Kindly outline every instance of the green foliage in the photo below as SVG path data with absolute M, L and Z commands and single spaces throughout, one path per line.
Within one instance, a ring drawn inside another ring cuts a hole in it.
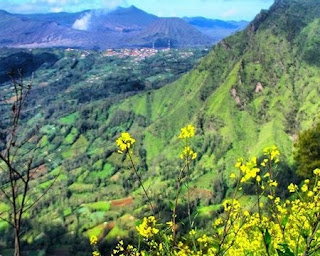
M 188 123 L 194 123 L 198 131 L 194 147 L 198 153 L 191 176 L 190 187 L 197 189 L 206 189 L 212 197 L 208 199 L 201 196 L 194 200 L 193 215 L 199 210 L 200 215 L 205 216 L 219 205 L 225 196 L 233 192 L 233 183 L 229 177 L 234 167 L 234 160 L 241 155 L 247 157 L 260 154 L 260 149 L 268 145 L 278 144 L 285 164 L 278 166 L 284 186 L 292 179 L 293 167 L 292 149 L 293 141 L 299 131 L 309 128 L 319 118 L 320 104 L 320 72 L 317 61 L 319 14 L 319 6 L 310 0 L 296 1 L 281 0 L 269 11 L 258 16 L 248 29 L 222 41 L 206 56 L 197 62 L 202 55 L 201 50 L 177 50 L 159 54 L 139 62 L 134 62 L 132 58 L 105 57 L 103 52 L 88 51 L 88 57 L 82 58 L 83 51 L 79 50 L 68 52 L 62 49 L 44 50 L 33 50 L 34 55 L 50 51 L 57 59 L 53 65 L 41 65 L 35 73 L 32 97 L 23 121 L 26 126 L 26 135 L 39 126 L 39 137 L 33 139 L 42 147 L 36 154 L 36 162 L 42 165 L 45 158 L 47 173 L 32 182 L 38 183 L 41 191 L 49 187 L 53 177 L 62 172 L 46 201 L 30 214 L 30 224 L 34 230 L 33 237 L 43 233 L 49 219 L 57 219 L 60 213 L 63 224 L 62 233 L 82 235 L 102 224 L 106 219 L 114 221 L 117 228 L 121 217 L 129 209 L 120 207 L 107 211 L 105 217 L 97 210 L 93 219 L 89 221 L 90 209 L 80 206 L 94 202 L 119 200 L 134 195 L 133 217 L 141 217 L 147 210 L 139 188 L 139 182 L 128 169 L 124 159 L 115 152 L 114 137 L 126 130 L 135 135 L 138 155 L 134 160 L 147 188 L 156 200 L 156 206 L 163 210 L 164 219 L 170 215 L 169 205 L 163 202 L 163 197 L 172 198 L 176 190 L 175 179 L 180 166 L 176 159 L 179 146 L 176 131 Z M 0 128 L 0 137 L 5 127 L 10 105 L 1 105 L 0 115 L 4 117 Z M 12 95 L 9 84 L 2 84 L 4 96 L 9 99 Z M 195 54 L 187 59 L 181 57 L 184 51 L 189 51 Z M 2 56 L 12 55 L 11 50 L 1 49 Z M 50 247 L 55 242 L 44 238 Z M 259 83 L 263 87 L 256 92 Z M 112 238 L 116 238 L 116 229 Z M 10 231 L 4 237 L 10 237 Z M 1 239 L 1 245 L 7 243 Z
M 110 207 L 110 202 L 104 201 L 99 201 L 97 202 L 86 204 L 85 203 L 85 207 L 89 208 L 92 211 L 102 211 L 106 212 L 109 211 Z
M 78 135 L 79 134 L 77 129 L 76 128 L 72 128 L 72 129 L 65 139 L 64 142 L 65 144 L 69 144 L 69 145 L 74 143 L 76 138 Z
M 82 135 L 80 135 L 80 137 L 75 141 L 71 147 L 62 154 L 64 158 L 71 158 L 77 156 L 78 156 L 85 153 L 87 148 L 89 144 L 86 138 Z
M 297 143 L 295 145 L 295 152 L 294 157 L 297 164 L 298 172 L 299 175 L 305 178 L 309 178 L 313 176 L 313 171 L 320 166 L 320 123 L 318 123 L 311 128 L 300 133 L 298 139 Z
M 63 124 L 72 125 L 79 117 L 79 113 L 75 112 L 76 113 L 73 113 L 67 116 L 60 118 L 59 122 L 60 121 Z

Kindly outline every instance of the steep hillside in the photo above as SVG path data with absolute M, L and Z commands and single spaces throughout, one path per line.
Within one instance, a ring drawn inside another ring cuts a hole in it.
M 112 108 L 117 114 L 120 109 L 134 116 L 130 130 L 143 144 L 146 151 L 146 163 L 149 168 L 145 176 L 153 185 L 154 193 L 170 193 L 170 189 L 166 188 L 166 192 L 160 189 L 174 183 L 175 171 L 179 146 L 176 135 L 179 128 L 189 123 L 195 123 L 198 133 L 196 146 L 200 156 L 192 173 L 193 185 L 216 193 L 217 198 L 213 197 L 211 202 L 218 202 L 220 192 L 214 192 L 218 183 L 222 188 L 230 186 L 228 177 L 233 170 L 235 159 L 240 156 L 262 155 L 261 150 L 266 146 L 276 144 L 283 153 L 283 161 L 289 166 L 282 166 L 282 182 L 281 186 L 285 188 L 289 179 L 283 177 L 292 176 L 292 147 L 298 131 L 310 127 L 314 121 L 319 120 L 319 94 L 318 85 L 320 78 L 318 55 L 319 35 L 318 30 L 320 7 L 314 0 L 298 1 L 278 0 L 269 11 L 262 11 L 246 30 L 222 41 L 214 49 L 194 70 L 177 81 L 156 91 L 135 96 Z M 135 118 L 146 119 L 147 126 L 140 126 Z M 114 118 L 111 113 L 108 123 Z M 110 161 L 116 156 L 111 156 Z
M 276 144 L 282 152 L 282 163 L 280 167 L 279 188 L 286 188 L 293 177 L 292 145 L 298 131 L 310 127 L 315 120 L 319 120 L 320 98 L 319 84 L 320 80 L 319 43 L 320 6 L 316 0 L 277 0 L 269 11 L 262 11 L 245 31 L 240 32 L 222 41 L 191 71 L 178 80 L 159 89 L 139 93 L 117 102 L 112 102 L 103 98 L 106 87 L 102 84 L 96 84 L 100 100 L 80 101 L 88 98 L 84 87 L 90 91 L 91 84 L 74 83 L 70 88 L 65 88 L 59 81 L 63 77 L 57 77 L 52 87 L 36 88 L 38 97 L 45 89 L 52 94 L 49 102 L 55 102 L 56 109 L 50 109 L 45 101 L 40 109 L 30 108 L 27 126 L 30 130 L 35 123 L 42 126 L 36 138 L 39 146 L 37 163 L 46 165 L 38 180 L 33 181 L 43 190 L 50 185 L 50 180 L 61 173 L 49 196 L 33 210 L 29 224 L 33 229 L 24 235 L 24 240 L 38 248 L 54 237 L 53 244 L 65 244 L 73 253 L 84 251 L 87 245 L 83 237 L 94 234 L 110 242 L 130 235 L 128 230 L 135 224 L 135 218 L 147 215 L 149 211 L 137 180 L 123 157 L 116 152 L 115 140 L 121 131 L 129 131 L 136 140 L 134 151 L 134 160 L 137 164 L 145 186 L 152 196 L 156 208 L 164 219 L 171 217 L 169 200 L 176 192 L 176 180 L 180 164 L 179 159 L 180 145 L 177 136 L 181 127 L 192 122 L 196 127 L 197 133 L 194 144 L 198 157 L 192 170 L 189 188 L 195 193 L 192 203 L 192 213 L 198 222 L 206 216 L 199 213 L 215 213 L 220 206 L 221 200 L 232 191 L 233 183 L 228 179 L 237 158 L 241 156 L 248 157 L 262 154 L 263 147 Z M 85 75 L 90 62 L 81 62 L 81 66 L 75 65 L 78 71 Z M 73 56 L 56 64 L 73 66 Z M 72 72 L 65 75 L 72 82 L 76 77 Z M 69 93 L 73 96 L 62 102 L 63 96 Z M 52 220 L 50 228 L 46 224 L 48 219 Z M 132 63 L 132 70 L 137 67 Z M 51 73 L 46 73 L 47 80 Z M 108 70 L 111 76 L 113 71 Z
M 270 11 L 259 14 L 246 30 L 219 43 L 209 55 L 200 63 L 196 69 L 180 80 L 151 94 L 137 96 L 127 101 L 124 106 L 132 104 L 138 105 L 148 98 L 152 99 L 148 109 L 144 108 L 139 114 L 151 113 L 153 124 L 147 129 L 151 131 L 156 127 L 169 139 L 177 129 L 191 119 L 196 123 L 206 137 L 211 133 L 222 136 L 223 142 L 229 144 L 231 152 L 239 149 L 243 152 L 255 154 L 267 143 L 280 143 L 286 153 L 290 153 L 291 141 L 290 136 L 302 128 L 306 128 L 317 116 L 316 111 L 318 103 L 311 101 L 311 94 L 316 100 L 318 96 L 317 84 L 319 72 L 318 53 L 319 34 L 316 28 L 320 17 L 319 13 L 320 7 L 313 1 L 289 1 L 281 0 L 275 2 Z M 313 74 L 311 79 L 307 79 L 306 74 Z M 255 141 L 255 137 L 260 139 L 254 143 L 249 143 Z M 170 94 L 172 97 L 163 97 Z M 159 152 L 163 151 L 160 146 Z

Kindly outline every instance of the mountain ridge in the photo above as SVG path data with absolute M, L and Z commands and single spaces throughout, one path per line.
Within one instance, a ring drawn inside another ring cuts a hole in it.
M 161 18 L 141 10 L 134 6 L 127 8 L 120 7 L 112 11 L 108 12 L 104 10 L 88 10 L 76 13 L 67 13 L 29 14 L 11 14 L 4 11 L 0 13 L 0 23 L 4 24 L 2 34 L 0 32 L 0 47 L 24 47 L 28 48 L 43 47 L 71 47 L 89 49 L 99 49 L 133 47 L 141 47 L 147 45 L 151 47 L 154 42 L 144 40 L 140 35 L 147 34 L 151 24 L 158 24 L 157 20 L 161 21 Z M 222 35 L 218 35 L 220 28 L 209 28 L 211 36 L 208 36 L 208 31 L 204 31 L 189 23 L 184 23 L 182 18 L 177 18 L 180 22 L 172 22 L 172 25 L 168 22 L 168 27 L 163 29 L 158 36 L 152 35 L 148 36 L 154 41 L 158 41 L 162 42 L 170 40 L 178 43 L 172 44 L 180 47 L 199 46 L 197 45 L 210 46 L 222 38 L 239 29 L 233 25 L 226 31 Z M 166 30 L 175 25 L 177 33 L 171 33 L 171 38 L 159 36 L 166 35 Z M 189 31 L 190 35 L 186 33 L 181 37 L 183 30 Z M 218 34 L 212 39 L 212 33 Z M 7 19 L 12 18 L 11 23 Z M 12 28 L 19 26 L 16 30 Z
M 194 28 L 188 25 L 188 23 L 183 20 L 179 18 L 158 18 L 139 33 L 137 37 L 141 39 L 134 39 L 133 44 L 152 46 L 153 44 L 157 47 L 167 48 L 169 43 L 172 48 L 187 46 L 193 46 L 210 45 L 212 42 L 212 40 Z

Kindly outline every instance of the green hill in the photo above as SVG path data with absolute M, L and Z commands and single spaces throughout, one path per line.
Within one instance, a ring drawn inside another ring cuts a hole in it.
M 276 144 L 282 153 L 282 186 L 286 187 L 293 172 L 292 146 L 298 132 L 309 127 L 318 120 L 320 69 L 319 55 L 320 35 L 320 6 L 316 0 L 277 0 L 269 11 L 262 11 L 245 31 L 240 32 L 222 41 L 192 70 L 176 81 L 163 87 L 142 92 L 110 103 L 100 94 L 96 101 L 94 97 L 88 102 L 80 100 L 86 88 L 81 93 L 75 85 L 69 88 L 77 97 L 68 99 L 72 107 L 64 107 L 61 103 L 58 114 L 47 115 L 45 121 L 41 121 L 40 138 L 41 151 L 45 152 L 45 158 L 53 161 L 46 163 L 48 169 L 36 182 L 40 182 L 41 189 L 47 187 L 49 182 L 57 173 L 61 173 L 48 198 L 34 208 L 30 216 L 40 216 L 29 221 L 32 230 L 24 235 L 34 248 L 52 238 L 51 243 L 68 245 L 70 250 L 78 251 L 80 246 L 87 247 L 86 242 L 74 244 L 75 239 L 84 241 L 81 235 L 95 234 L 111 241 L 115 238 L 126 237 L 136 219 L 149 213 L 137 181 L 125 160 L 116 151 L 115 140 L 121 131 L 129 131 L 136 140 L 134 152 L 143 180 L 163 218 L 170 216 L 169 200 L 175 192 L 175 181 L 178 174 L 180 145 L 177 138 L 180 128 L 190 123 L 196 126 L 197 133 L 194 144 L 198 157 L 191 174 L 190 188 L 197 192 L 193 204 L 193 213 L 214 212 L 225 195 L 231 192 L 232 185 L 228 178 L 238 157 L 260 156 L 265 146 Z M 28 123 L 30 127 L 44 116 L 35 115 Z M 58 99 L 63 94 L 55 91 Z M 53 220 L 46 228 L 47 219 Z M 75 108 L 80 101 L 81 107 Z
M 320 41 L 318 28 L 320 6 L 313 1 L 276 1 L 270 10 L 261 12 L 246 30 L 222 41 L 214 49 L 194 70 L 175 82 L 151 93 L 140 94 L 126 100 L 113 108 L 134 112 L 134 116 L 144 117 L 150 124 L 143 128 L 133 121 L 131 128 L 132 134 L 143 134 L 143 142 L 147 151 L 147 162 L 149 166 L 158 163 L 157 159 L 167 159 L 164 161 L 175 161 L 176 157 L 173 153 L 178 148 L 176 136 L 178 129 L 190 122 L 197 126 L 199 146 L 198 150 L 202 157 L 197 161 L 196 169 L 199 173 L 208 171 L 208 177 L 215 171 L 223 171 L 223 175 L 227 177 L 232 170 L 235 159 L 241 155 L 260 155 L 263 147 L 274 144 L 278 145 L 288 163 L 292 164 L 291 154 L 293 141 L 299 130 L 310 127 L 314 121 L 318 119 L 319 99 L 318 81 L 319 83 L 318 46 Z M 205 170 L 202 166 L 210 166 L 209 170 Z

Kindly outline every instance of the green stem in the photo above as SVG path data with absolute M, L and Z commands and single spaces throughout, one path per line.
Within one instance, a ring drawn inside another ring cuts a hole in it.
M 139 175 L 137 170 L 134 164 L 130 151 L 128 149 L 128 154 L 131 164 L 136 176 L 137 176 L 139 183 L 143 190 L 149 204 L 153 214 L 155 217 L 155 211 L 150 198 L 142 182 L 141 176 Z

